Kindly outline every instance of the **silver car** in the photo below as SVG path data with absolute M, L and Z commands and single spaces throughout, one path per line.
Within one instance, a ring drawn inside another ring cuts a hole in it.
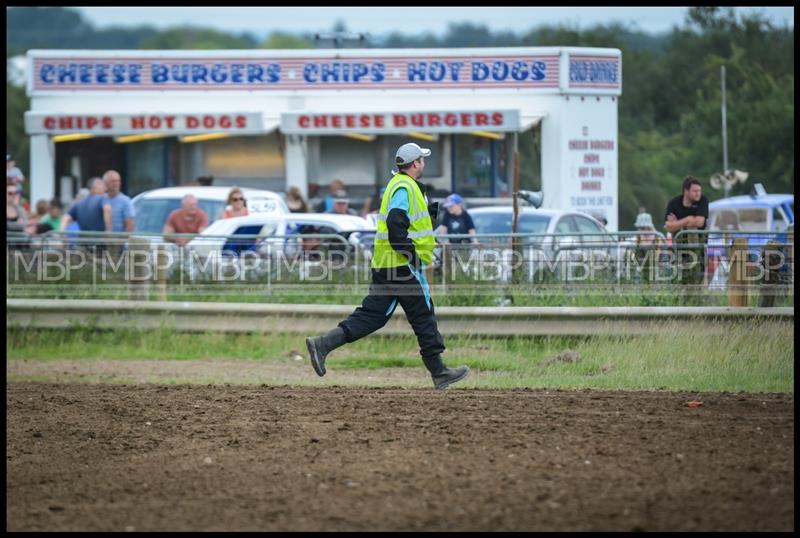
M 612 260 L 615 244 L 602 224 L 590 215 L 581 212 L 520 207 L 517 232 L 524 235 L 519 240 L 530 280 L 538 270 L 549 267 L 562 277 L 568 274 L 563 272 L 562 261 L 582 261 L 591 260 L 599 266 Z M 512 232 L 513 208 L 509 206 L 490 206 L 468 210 L 475 226 L 480 249 L 470 249 L 484 259 L 488 255 L 502 260 L 502 280 L 510 277 L 511 261 L 511 238 L 506 236 Z M 488 234 L 499 234 L 491 238 Z

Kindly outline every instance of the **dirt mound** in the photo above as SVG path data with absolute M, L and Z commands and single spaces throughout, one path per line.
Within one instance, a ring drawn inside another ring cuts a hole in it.
M 791 531 L 794 527 L 794 396 L 681 393 L 628 393 L 515 390 L 505 391 L 317 387 L 112 385 L 12 383 L 7 385 L 7 531 L 299 531 L 392 530 L 689 531 L 694 530 Z M 688 401 L 703 401 L 701 407 L 686 407 Z

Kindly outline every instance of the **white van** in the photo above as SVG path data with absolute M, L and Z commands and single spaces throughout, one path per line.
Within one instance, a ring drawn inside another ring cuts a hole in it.
M 132 199 L 136 214 L 134 231 L 141 233 L 161 233 L 169 215 L 174 210 L 180 208 L 182 198 L 189 193 L 197 197 L 199 206 L 208 216 L 210 224 L 219 219 L 226 208 L 228 196 L 232 187 L 210 186 L 182 186 L 156 189 L 144 192 Z M 259 213 L 274 214 L 286 214 L 290 212 L 282 196 L 272 191 L 247 188 L 241 188 L 251 214 Z

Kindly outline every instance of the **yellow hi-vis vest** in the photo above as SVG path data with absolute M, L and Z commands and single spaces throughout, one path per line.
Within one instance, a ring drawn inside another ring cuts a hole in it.
M 407 188 L 409 195 L 409 211 L 408 215 L 410 222 L 408 237 L 412 240 L 418 257 L 426 265 L 431 262 L 435 245 L 434 232 L 425 197 L 417 182 L 406 174 L 398 173 L 389 181 L 383 196 L 379 213 L 372 260 L 371 268 L 392 268 L 409 264 L 408 257 L 395 251 L 390 244 L 386 220 L 388 216 L 390 201 L 398 188 Z

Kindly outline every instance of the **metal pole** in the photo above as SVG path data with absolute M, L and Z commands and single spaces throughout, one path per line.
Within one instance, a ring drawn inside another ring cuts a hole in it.
M 513 181 L 512 185 L 513 207 L 512 234 L 516 234 L 518 227 L 518 211 L 519 206 L 518 197 L 518 192 L 520 188 L 519 167 L 518 140 L 518 133 L 514 131 L 512 140 L 513 148 Z M 513 283 L 518 283 L 518 274 L 519 269 L 516 263 L 520 256 L 521 252 L 520 243 L 518 238 L 515 235 L 512 240 L 513 263 L 511 279 Z
M 723 149 L 723 175 L 725 176 L 728 169 L 728 158 L 727 135 L 726 101 L 725 69 L 724 64 L 721 68 L 721 81 L 722 103 L 721 107 L 722 111 L 722 127 Z M 731 188 L 730 182 L 728 181 L 726 176 L 724 183 L 724 189 L 725 197 L 729 197 Z

